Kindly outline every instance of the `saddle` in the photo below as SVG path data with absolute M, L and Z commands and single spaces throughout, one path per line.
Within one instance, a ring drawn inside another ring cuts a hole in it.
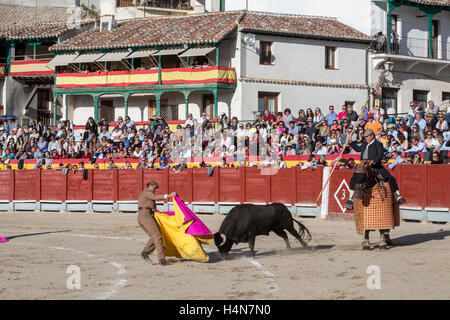
M 384 185 L 384 179 L 380 173 L 377 169 L 371 167 L 369 160 L 361 160 L 359 164 L 355 167 L 355 171 L 353 177 L 355 184 L 355 188 L 354 199 L 359 200 L 364 199 L 364 195 L 367 193 L 371 194 L 370 190 L 374 187 L 377 186 L 383 200 L 382 191 L 384 190 L 385 197 L 387 197 L 387 191 Z

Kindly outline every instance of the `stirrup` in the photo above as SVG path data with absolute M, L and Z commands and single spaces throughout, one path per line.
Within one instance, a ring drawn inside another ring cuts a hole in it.
M 397 195 L 396 198 L 396 202 L 400 205 L 406 202 L 406 198 L 405 200 L 401 195 Z
M 347 200 L 345 204 L 345 208 L 348 210 L 353 210 L 354 206 L 353 208 L 353 200 L 349 199 L 350 200 Z

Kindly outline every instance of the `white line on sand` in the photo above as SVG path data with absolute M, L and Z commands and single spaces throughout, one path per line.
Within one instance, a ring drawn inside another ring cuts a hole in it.
M 68 251 L 87 256 L 93 258 L 95 258 L 102 263 L 107 263 L 115 267 L 117 271 L 116 271 L 118 275 L 122 275 L 127 273 L 124 266 L 114 261 L 107 261 L 103 258 L 99 258 L 94 254 L 82 251 L 78 251 L 62 247 L 48 246 L 50 248 Z M 112 285 L 108 291 L 96 297 L 98 299 L 104 300 L 109 298 L 119 290 L 126 285 L 127 281 L 126 279 L 119 279 L 114 281 Z
M 275 278 L 274 274 L 269 271 L 260 263 L 253 258 L 248 258 L 250 257 L 243 256 L 242 259 L 248 262 L 257 268 L 265 277 L 269 279 L 269 286 L 268 290 L 271 294 L 279 290 L 279 288 L 274 279 Z

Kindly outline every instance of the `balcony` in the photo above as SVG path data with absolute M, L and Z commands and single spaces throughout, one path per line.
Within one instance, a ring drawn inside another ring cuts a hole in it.
M 428 39 L 423 39 L 408 37 L 404 37 L 396 44 L 392 44 L 390 49 L 387 48 L 386 44 L 381 44 L 374 41 L 371 45 L 372 59 L 374 62 L 374 68 L 377 69 L 386 68 L 386 62 L 394 63 L 392 71 L 414 71 L 413 69 L 418 68 L 431 67 L 430 71 L 436 75 L 440 75 L 444 72 L 449 72 L 450 60 L 450 42 L 433 40 L 432 44 L 432 48 L 430 51 Z
M 157 9 L 163 9 L 186 10 L 193 10 L 193 7 L 190 6 L 190 0 L 147 0 L 146 3 L 144 2 L 145 5 L 141 5 L 141 0 L 117 0 L 117 7 L 131 7 L 135 6 L 144 7 L 150 9 L 154 8 Z
M 126 71 L 97 72 L 83 73 L 58 73 L 56 76 L 56 88 L 64 89 L 83 88 L 105 88 L 109 87 L 124 88 L 132 86 L 143 86 L 168 85 L 188 85 L 188 87 L 195 85 L 216 86 L 219 84 L 228 85 L 234 85 L 236 81 L 236 74 L 234 68 L 211 66 L 213 67 L 189 68 L 181 68 L 161 69 L 161 81 L 159 81 L 159 69 Z
M 22 61 L 17 61 L 11 62 L 10 69 L 10 75 L 14 77 L 19 77 L 34 76 L 52 77 L 54 74 L 54 67 L 47 65 L 50 60 L 24 60 Z

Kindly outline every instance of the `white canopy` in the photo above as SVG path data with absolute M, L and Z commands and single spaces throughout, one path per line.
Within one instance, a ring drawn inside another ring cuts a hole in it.
M 58 55 L 54 57 L 51 61 L 47 63 L 47 65 L 52 66 L 65 66 L 67 65 L 79 55 L 75 54 L 69 54 L 67 55 Z
M 106 54 L 102 53 L 91 53 L 89 54 L 82 54 L 80 55 L 72 61 L 70 62 L 73 63 L 90 63 L 94 62 L 104 55 Z
M 187 49 L 181 48 L 177 48 L 175 49 L 169 49 L 161 50 L 157 52 L 152 54 L 154 56 L 160 56 L 173 55 L 177 55 L 182 52 L 186 50 Z
M 125 52 L 110 52 L 106 54 L 100 58 L 95 61 L 97 61 L 101 62 L 106 61 L 120 61 L 130 54 L 128 51 L 123 51 Z
M 213 47 L 205 47 L 201 48 L 193 48 L 189 49 L 178 56 L 183 57 L 202 56 L 205 56 L 212 51 L 216 49 Z
M 139 58 L 148 57 L 154 53 L 158 52 L 157 51 L 157 50 L 148 49 L 150 50 L 142 50 L 136 51 L 132 53 L 126 57 L 127 59 L 134 58 Z

